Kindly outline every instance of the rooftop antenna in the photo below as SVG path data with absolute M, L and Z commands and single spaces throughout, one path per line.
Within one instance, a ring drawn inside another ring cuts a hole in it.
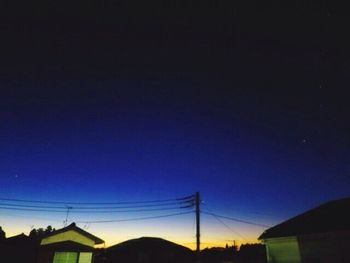
M 64 227 L 66 227 L 68 222 L 68 218 L 70 209 L 74 208 L 70 206 L 68 206 L 66 205 L 67 210 L 65 222 L 64 220 Z

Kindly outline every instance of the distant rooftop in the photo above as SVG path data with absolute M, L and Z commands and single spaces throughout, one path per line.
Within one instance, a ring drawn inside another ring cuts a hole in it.
M 321 233 L 345 231 L 350 231 L 350 198 L 346 198 L 328 202 L 297 216 L 292 218 L 266 230 L 258 239 L 264 239 L 291 236 L 303 235 Z

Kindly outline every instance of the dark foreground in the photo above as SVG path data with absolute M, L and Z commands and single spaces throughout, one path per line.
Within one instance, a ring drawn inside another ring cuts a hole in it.
M 137 239 L 130 240 L 105 249 L 96 249 L 94 253 L 94 263 L 120 263 L 124 262 L 133 263 L 193 263 L 197 262 L 197 256 L 195 252 L 183 246 L 158 238 L 150 238 L 146 237 Z M 240 250 L 233 246 L 227 246 L 224 248 L 208 248 L 201 251 L 200 258 L 200 262 L 205 263 L 266 263 L 265 247 L 261 244 L 241 245 Z M 0 254 L 5 263 L 37 263 L 38 254 L 40 253 L 40 244 L 39 240 L 23 235 L 19 235 L 16 239 L 10 240 L 0 240 Z

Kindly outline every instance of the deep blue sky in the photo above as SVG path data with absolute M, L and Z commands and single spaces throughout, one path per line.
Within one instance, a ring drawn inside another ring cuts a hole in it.
M 176 16 L 176 10 L 165 9 L 167 16 L 116 18 L 110 14 L 94 21 L 87 12 L 74 19 L 68 14 L 63 20 L 59 12 L 53 17 L 39 14 L 19 19 L 5 17 L 4 36 L 2 47 L 0 113 L 0 197 L 47 200 L 106 201 L 140 200 L 181 196 L 200 191 L 204 200 L 214 210 L 223 214 L 273 224 L 330 199 L 348 196 L 350 183 L 349 148 L 349 108 L 346 89 L 349 83 L 347 54 L 341 41 L 331 41 L 320 32 L 332 32 L 323 22 L 327 15 L 323 9 L 306 10 L 302 22 L 288 23 L 283 17 L 294 17 L 294 13 L 274 12 L 283 25 L 267 21 L 258 24 L 259 16 L 252 19 L 221 7 L 223 17 L 218 10 L 211 18 L 202 14 L 191 20 L 191 12 Z M 305 23 L 310 16 L 320 22 Z M 268 220 L 262 216 L 251 212 L 272 216 Z

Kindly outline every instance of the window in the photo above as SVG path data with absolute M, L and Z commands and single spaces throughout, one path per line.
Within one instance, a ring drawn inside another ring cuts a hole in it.
M 90 252 L 81 252 L 79 256 L 79 262 L 77 263 L 91 263 L 92 261 L 92 253 Z
M 53 263 L 77 263 L 78 255 L 78 253 L 74 252 L 55 252 Z
M 90 252 L 80 252 L 82 253 L 74 252 L 55 252 L 54 256 L 53 263 L 91 263 L 92 261 L 92 253 Z

